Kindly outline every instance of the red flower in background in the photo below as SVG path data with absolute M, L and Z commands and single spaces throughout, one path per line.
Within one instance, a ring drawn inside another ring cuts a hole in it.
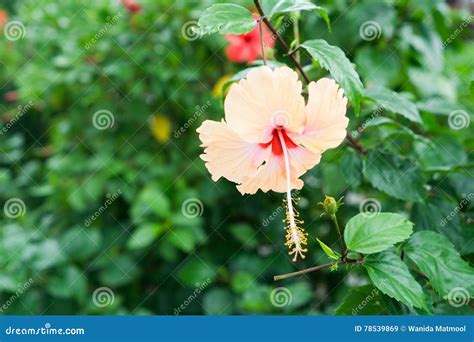
M 3 29 L 6 24 L 8 21 L 8 15 L 6 11 L 2 10 L 0 10 L 0 29 Z
M 257 26 L 250 32 L 246 34 L 234 35 L 227 35 L 225 36 L 229 43 L 226 49 L 226 54 L 230 61 L 237 63 L 245 63 L 243 62 L 251 63 L 256 59 L 262 57 L 260 33 L 259 25 L 255 25 Z M 266 26 L 262 25 L 262 33 L 264 49 L 265 51 L 274 47 L 275 41 L 271 33 Z
M 17 101 L 18 97 L 18 95 L 16 91 L 9 91 L 5 93 L 4 96 L 5 101 L 9 102 L 13 102 Z
M 141 11 L 142 9 L 142 7 L 134 0 L 122 0 L 122 2 L 123 6 L 133 13 L 137 13 Z

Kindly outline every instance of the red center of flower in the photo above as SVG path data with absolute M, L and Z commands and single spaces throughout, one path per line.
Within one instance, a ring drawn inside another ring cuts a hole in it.
M 285 130 L 286 129 L 276 128 L 272 131 L 272 138 L 269 142 L 260 144 L 261 147 L 266 148 L 271 145 L 271 149 L 273 154 L 277 156 L 282 156 L 283 154 L 283 148 L 279 138 L 278 133 L 280 131 L 283 137 L 287 149 L 295 148 L 299 146 L 290 139 L 287 134 Z

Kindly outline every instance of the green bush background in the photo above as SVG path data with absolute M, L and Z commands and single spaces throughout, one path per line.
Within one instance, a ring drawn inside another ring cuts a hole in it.
M 241 197 L 234 185 L 224 179 L 214 184 L 199 157 L 202 150 L 195 130 L 203 120 L 223 118 L 222 99 L 212 96 L 211 89 L 222 76 L 236 73 L 247 66 L 231 64 L 224 55 L 225 40 L 217 34 L 190 41 L 183 36 L 183 25 L 198 18 L 212 1 L 190 1 L 140 0 L 144 11 L 132 16 L 116 1 L 25 1 L 3 2 L 1 6 L 26 26 L 26 37 L 13 42 L 0 37 L 0 115 L 5 126 L 18 110 L 18 105 L 34 104 L 0 139 L 0 197 L 2 205 L 10 198 L 21 198 L 27 211 L 19 218 L 0 217 L 0 305 L 10 300 L 20 285 L 33 278 L 33 284 L 4 310 L 2 314 L 173 314 L 183 305 L 180 314 L 333 314 L 352 288 L 353 298 L 367 290 L 365 273 L 354 268 L 322 271 L 275 284 L 273 275 L 295 271 L 284 245 L 282 194 L 272 193 Z M 474 261 L 473 209 L 468 200 L 447 222 L 442 221 L 473 193 L 473 124 L 457 131 L 448 125 L 449 114 L 457 110 L 473 113 L 474 50 L 472 24 L 462 29 L 445 49 L 443 44 L 460 26 L 470 12 L 452 7 L 442 1 L 359 1 L 337 0 L 318 3 L 327 9 L 332 22 L 332 33 L 316 13 L 303 12 L 300 22 L 302 39 L 323 38 L 343 49 L 355 64 L 365 86 L 381 85 L 404 94 L 419 107 L 424 123 L 418 126 L 387 111 L 383 115 L 399 123 L 373 123 L 359 137 L 370 151 L 387 151 L 413 165 L 408 176 L 401 172 L 396 176 L 417 184 L 402 190 L 409 200 L 399 200 L 372 186 L 362 174 L 362 158 L 345 144 L 323 155 L 321 163 L 303 177 L 306 184 L 300 194 L 299 208 L 310 236 L 309 256 L 298 268 L 328 261 L 314 237 L 335 245 L 336 235 L 327 217 L 320 217 L 324 194 L 346 198 L 338 219 L 343 223 L 359 212 L 359 203 L 366 198 L 376 199 L 385 211 L 405 213 L 415 224 L 415 230 L 428 229 L 445 234 L 467 260 Z M 168 140 L 157 142 L 149 128 L 152 115 L 166 116 L 172 126 Z M 285 286 L 292 292 L 292 303 L 280 309 L 270 302 L 270 292 L 277 286 Z M 350 109 L 350 132 L 356 131 L 378 108 L 366 99 L 358 119 Z M 369 20 L 378 22 L 383 32 L 379 38 L 365 42 L 359 33 L 360 25 Z M 93 114 L 101 109 L 112 112 L 115 120 L 113 127 L 99 131 L 92 123 Z M 471 307 L 454 308 L 440 298 L 434 298 L 434 314 L 460 314 L 473 312 Z M 203 215 L 188 219 L 182 212 L 183 202 L 194 197 L 203 203 Z M 93 292 L 102 286 L 113 290 L 114 302 L 104 307 L 93 304 Z M 418 313 L 379 294 L 388 314 Z M 117 192 L 119 196 L 90 226 L 84 222 Z M 88 49 L 86 45 L 116 14 L 120 18 Z M 3 95 L 16 90 L 18 102 L 6 102 Z M 326 75 L 322 69 L 309 69 L 312 79 Z M 188 128 L 178 137 L 172 134 L 193 119 Z M 282 33 L 288 42 L 292 41 L 292 27 Z M 277 48 L 277 60 L 291 65 Z M 411 201 L 413 191 L 421 194 L 422 201 Z M 205 288 L 196 295 L 196 286 Z M 250 6 L 251 2 L 235 1 Z

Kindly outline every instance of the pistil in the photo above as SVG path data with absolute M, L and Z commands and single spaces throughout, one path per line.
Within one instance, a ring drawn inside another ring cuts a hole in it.
M 295 262 L 299 255 L 303 260 L 305 257 L 304 253 L 308 250 L 302 246 L 307 244 L 307 233 L 297 224 L 302 224 L 303 222 L 298 220 L 298 214 L 293 207 L 293 199 L 291 195 L 291 179 L 288 149 L 285 141 L 284 134 L 280 128 L 277 132 L 282 149 L 285 166 L 286 180 L 287 185 L 286 214 L 285 222 L 287 223 L 286 230 L 286 241 L 285 245 L 290 249 L 289 255 L 294 255 L 293 260 Z

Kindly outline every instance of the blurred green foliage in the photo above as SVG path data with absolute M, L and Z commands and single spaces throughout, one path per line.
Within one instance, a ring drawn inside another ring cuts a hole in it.
M 340 305 L 348 293 L 361 298 L 373 292 L 364 272 L 354 269 L 325 270 L 275 284 L 273 275 L 295 270 L 284 246 L 282 194 L 272 193 L 241 197 L 232 183 L 222 180 L 214 184 L 199 157 L 201 150 L 195 130 L 204 119 L 220 120 L 223 115 L 222 99 L 214 97 L 211 90 L 220 77 L 246 69 L 246 65 L 232 65 L 224 55 L 225 39 L 217 35 L 191 40 L 184 32 L 213 1 L 140 0 L 143 11 L 132 15 L 116 0 L 79 2 L 20 0 L 5 7 L 11 19 L 22 22 L 26 30 L 25 37 L 14 41 L 0 39 L 1 118 L 6 132 L 0 136 L 0 203 L 16 197 L 25 203 L 24 215 L 0 217 L 0 304 L 10 302 L 4 314 L 171 314 L 187 302 L 180 314 L 336 314 L 351 314 L 351 304 Z M 474 43 L 469 26 L 459 30 L 469 13 L 440 1 L 370 1 L 328 0 L 317 4 L 325 7 L 331 20 L 331 33 L 320 15 L 304 12 L 299 21 L 302 40 L 321 38 L 341 48 L 354 63 L 366 88 L 377 86 L 393 89 L 415 104 L 423 122 L 410 121 L 410 113 L 400 116 L 388 110 L 379 115 L 372 95 L 364 100 L 359 118 L 350 110 L 350 132 L 371 151 L 365 158 L 346 145 L 326 153 L 319 165 L 305 175 L 299 206 L 310 236 L 310 255 L 298 268 L 328 262 L 315 237 L 333 246 L 337 242 L 334 228 L 316 204 L 324 199 L 324 194 L 346 198 L 338 214 L 343 225 L 359 211 L 359 204 L 365 198 L 376 198 L 383 210 L 405 214 L 415 223 L 415 230 L 433 230 L 444 234 L 467 260 L 474 261 L 474 231 L 472 227 L 473 162 L 472 93 Z M 385 309 L 365 307 L 362 313 L 418 313 L 376 292 Z M 153 115 L 165 117 L 171 124 L 168 141 L 157 142 L 150 127 Z M 292 292 L 292 304 L 282 307 L 272 305 L 269 294 L 276 286 L 284 286 Z M 463 314 L 469 307 L 455 308 L 435 296 L 434 312 L 440 314 Z M 382 27 L 378 38 L 367 40 L 358 31 L 366 21 L 374 21 Z M 102 287 L 112 289 L 114 301 L 104 307 L 94 303 L 94 291 Z M 112 113 L 113 126 L 97 130 L 93 117 L 100 110 Z M 467 113 L 468 126 L 453 130 L 452 111 Z M 327 74 L 302 57 L 312 80 Z M 18 297 L 17 288 L 32 278 L 34 283 Z M 192 199 L 198 214 L 189 214 L 184 205 Z M 283 31 L 286 41 L 293 41 L 292 28 Z M 291 66 L 285 56 L 277 59 Z M 384 157 L 368 162 L 376 154 Z M 234 1 L 249 6 L 251 1 Z M 398 183 L 387 183 L 386 179 L 396 179 Z

